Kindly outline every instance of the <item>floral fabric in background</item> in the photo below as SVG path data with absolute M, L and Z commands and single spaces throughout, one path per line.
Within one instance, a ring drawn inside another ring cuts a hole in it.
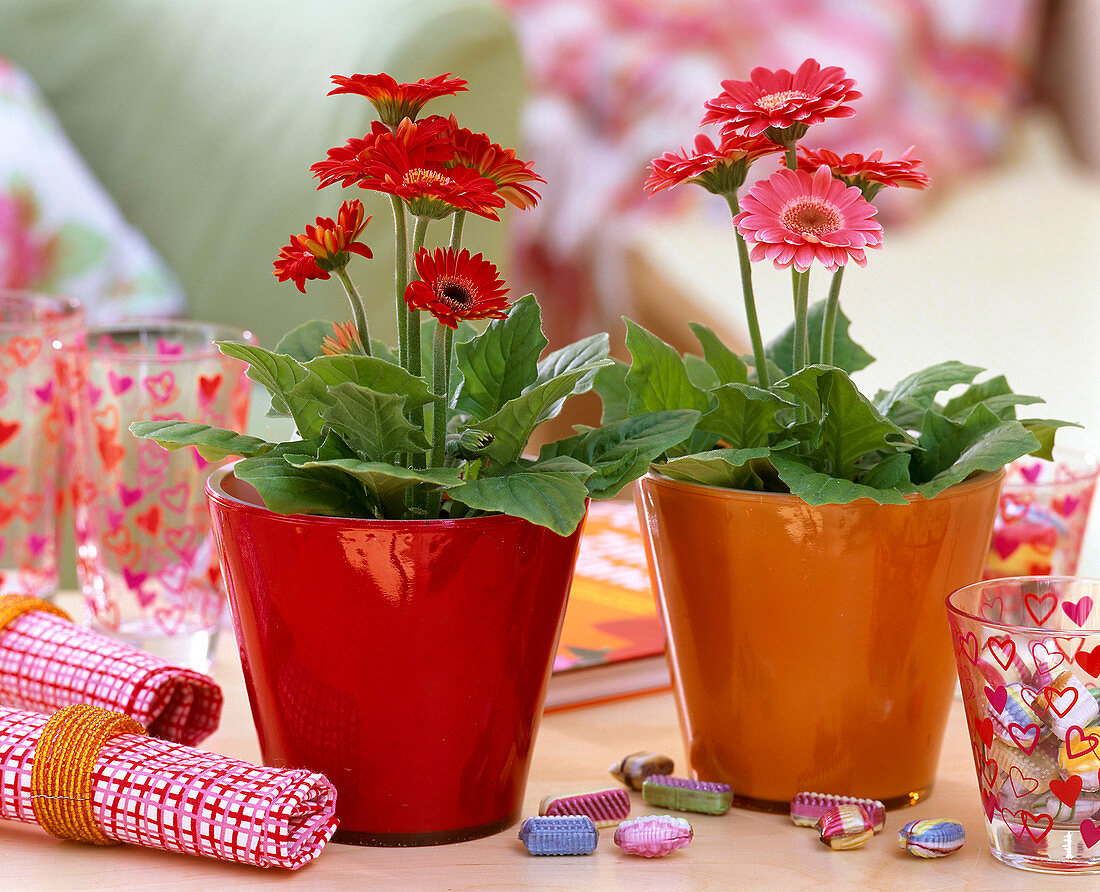
M 633 218 L 682 212 L 725 214 L 722 202 L 708 202 L 702 190 L 678 190 L 648 201 L 642 189 L 648 162 L 672 146 L 689 143 L 703 114 L 703 105 L 721 79 L 747 79 L 753 65 L 793 70 L 807 56 L 845 69 L 864 93 L 859 114 L 834 131 L 833 121 L 817 126 L 807 146 L 868 153 L 877 148 L 894 158 L 914 143 L 940 193 L 960 176 L 993 162 L 1004 147 L 1014 113 L 1030 95 L 1041 34 L 1042 0 L 663 0 L 504 0 L 514 17 L 525 47 L 531 90 L 525 122 L 525 152 L 547 181 L 540 206 L 516 222 L 514 283 L 521 290 L 534 290 L 545 300 L 554 339 L 614 323 L 622 293 L 623 236 Z M 916 210 L 923 197 L 907 189 L 881 197 L 882 215 L 895 217 Z M 760 163 L 760 176 L 770 173 L 770 162 Z
M 108 322 L 135 315 L 173 315 L 183 309 L 183 297 L 177 281 L 141 235 L 124 220 L 112 200 L 77 153 L 28 76 L 0 56 L 0 288 L 27 289 L 79 298 L 85 304 L 89 322 Z

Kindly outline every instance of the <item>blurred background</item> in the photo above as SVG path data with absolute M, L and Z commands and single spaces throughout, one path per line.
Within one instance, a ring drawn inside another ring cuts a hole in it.
M 372 108 L 358 96 L 325 97 L 330 74 L 385 71 L 404 81 L 452 71 L 470 82 L 470 91 L 430 107 L 517 150 L 548 180 L 537 210 L 504 213 L 504 224 L 472 223 L 465 243 L 501 265 L 514 294 L 538 293 L 552 344 L 605 328 L 621 343 L 625 313 L 681 347 L 692 347 L 687 321 L 703 321 L 747 349 L 729 214 L 723 200 L 688 185 L 648 200 L 641 188 L 650 158 L 692 142 L 705 101 L 756 66 L 794 68 L 807 56 L 845 68 L 864 94 L 855 117 L 813 127 L 806 144 L 894 157 L 914 143 L 934 183 L 929 191 L 889 190 L 879 196 L 886 246 L 846 275 L 841 305 L 854 322 L 850 333 L 879 360 L 857 377 L 870 393 L 925 365 L 953 358 L 1006 374 L 1015 390 L 1045 396 L 1048 414 L 1084 423 L 1063 441 L 1094 448 L 1100 424 L 1100 3 L 1089 0 L 363 0 L 184 0 L 0 0 L 0 285 L 63 291 L 86 300 L 94 318 L 173 312 L 252 327 L 269 347 L 289 328 L 312 317 L 346 318 L 344 298 L 336 281 L 314 283 L 305 297 L 270 275 L 277 249 L 317 215 L 335 215 L 339 190 L 316 191 L 307 168 L 330 148 L 369 130 Z M 375 219 L 365 235 L 377 258 L 351 268 L 371 302 L 376 331 L 392 323 L 392 238 L 387 201 L 360 191 Z M 789 275 L 756 265 L 756 291 L 766 339 L 790 323 Z M 774 160 L 760 161 L 749 181 L 769 175 Z M 822 298 L 828 278 L 820 273 L 810 287 Z

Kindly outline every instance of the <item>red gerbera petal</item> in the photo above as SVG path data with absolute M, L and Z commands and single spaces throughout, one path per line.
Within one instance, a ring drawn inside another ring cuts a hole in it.
M 364 175 L 358 182 L 361 187 L 393 194 L 405 200 L 414 216 L 436 219 L 444 218 L 457 210 L 469 211 L 493 220 L 499 219 L 494 209 L 503 207 L 506 201 L 497 194 L 496 184 L 476 171 L 463 166 L 454 166 L 454 146 L 450 139 L 450 123 L 442 118 L 434 118 L 415 123 L 405 118 L 392 136 L 380 136 L 362 159 Z
M 422 247 L 415 256 L 414 261 L 420 279 L 409 284 L 405 293 L 405 300 L 410 309 L 426 309 L 442 324 L 457 329 L 457 319 L 505 319 L 508 303 L 505 297 L 508 291 L 493 264 L 485 260 L 481 254 L 471 256 L 467 248 L 457 253 L 453 248 L 430 250 Z
M 831 169 L 833 176 L 844 181 L 846 185 L 859 187 L 867 198 L 883 186 L 923 189 L 929 185 L 930 179 L 928 175 L 916 169 L 921 163 L 921 159 L 912 156 L 916 146 L 911 146 L 896 161 L 882 162 L 882 150 L 876 150 L 866 157 L 857 153 L 849 153 L 842 157 L 827 149 L 812 150 L 799 145 L 798 169 L 813 173 L 823 164 Z
M 800 136 L 808 126 L 832 117 L 848 117 L 856 114 L 846 103 L 859 98 L 862 94 L 852 88 L 856 82 L 846 77 L 845 70 L 835 66 L 822 69 L 815 59 L 806 59 L 794 74 L 784 68 L 774 71 L 758 67 L 751 72 L 749 81 L 722 81 L 723 93 L 705 103 L 706 113 L 701 123 L 719 123 L 724 131 L 744 128 L 746 135 L 756 135 L 770 130 L 774 132 L 797 128 L 794 136 Z
M 763 136 L 747 136 L 731 132 L 723 137 L 718 147 L 704 134 L 696 134 L 693 154 L 682 148 L 679 154 L 668 152 L 651 162 L 651 174 L 644 185 L 652 194 L 687 182 L 697 183 L 718 194 L 732 193 L 742 184 L 750 164 L 759 157 L 783 151 L 782 147 Z
M 517 159 L 514 149 L 505 149 L 491 141 L 487 135 L 459 128 L 453 114 L 450 119 L 454 149 L 454 164 L 476 170 L 480 175 L 493 181 L 496 185 L 498 195 L 520 209 L 535 207 L 541 195 L 524 183 L 546 181 L 533 171 L 530 164 Z
M 778 268 L 794 267 L 804 273 L 816 258 L 832 272 L 852 259 L 861 266 L 866 264 L 865 248 L 878 248 L 882 242 L 882 227 L 872 218 L 878 210 L 864 199 L 857 188 L 848 187 L 833 177 L 828 167 L 822 166 L 812 176 L 805 171 L 782 168 L 767 180 L 756 183 L 741 200 L 742 212 L 733 218 L 737 229 L 752 247 L 749 258 L 756 260 L 769 259 Z
M 448 73 L 429 79 L 422 79 L 414 83 L 399 83 L 387 73 L 371 75 L 355 74 L 349 77 L 334 75 L 331 79 L 336 86 L 328 95 L 352 93 L 364 96 L 373 104 L 382 123 L 389 127 L 395 127 L 405 118 L 415 121 L 420 111 L 427 102 L 440 96 L 456 94 L 467 89 L 467 82 Z

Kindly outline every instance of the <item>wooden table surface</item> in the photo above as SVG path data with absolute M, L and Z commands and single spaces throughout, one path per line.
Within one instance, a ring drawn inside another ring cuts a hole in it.
M 611 842 L 612 831 L 603 830 L 597 852 L 585 857 L 532 857 L 520 845 L 515 828 L 485 839 L 447 846 L 409 849 L 368 848 L 329 844 L 316 861 L 297 871 L 265 870 L 127 846 L 103 849 L 55 840 L 34 826 L 0 822 L 0 890 L 205 890 L 289 887 L 305 890 L 488 890 L 533 889 L 656 890 L 801 889 L 805 888 L 1023 890 L 1054 888 L 1098 889 L 1098 877 L 1052 877 L 1007 868 L 989 854 L 961 703 L 955 701 L 935 790 L 926 804 L 888 813 L 885 830 L 859 850 L 835 853 L 820 844 L 815 831 L 794 827 L 787 817 L 733 809 L 725 816 L 686 815 L 696 830 L 692 845 L 665 858 L 651 860 L 625 855 Z M 671 693 L 640 697 L 547 715 L 542 722 L 531 768 L 525 814 L 536 814 L 539 800 L 545 795 L 612 784 L 606 767 L 629 752 L 645 749 L 668 753 L 681 768 L 685 763 Z M 213 672 L 225 689 L 226 701 L 220 730 L 203 744 L 204 748 L 259 762 L 259 752 L 231 633 L 223 634 Z M 924 862 L 896 848 L 896 830 L 907 821 L 926 817 L 950 817 L 964 822 L 968 841 L 961 851 L 945 859 Z M 653 811 L 633 792 L 635 816 Z

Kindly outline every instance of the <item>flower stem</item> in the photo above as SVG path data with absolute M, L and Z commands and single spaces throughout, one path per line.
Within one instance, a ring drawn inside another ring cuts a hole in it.
M 797 164 L 796 143 L 793 141 L 786 146 L 785 158 L 787 169 L 797 170 Z
M 422 376 L 420 311 L 408 309 L 408 371 L 413 375 Z M 429 221 L 427 217 L 418 217 L 415 226 L 413 240 L 413 258 L 424 245 Z M 419 407 L 412 412 L 412 423 L 423 431 L 424 427 L 424 407 Z M 411 467 L 418 469 L 425 468 L 425 456 L 421 453 L 414 453 L 411 457 Z
M 834 351 L 835 331 L 839 307 L 839 295 L 845 267 L 841 265 L 833 275 L 827 299 L 822 328 L 821 343 L 821 364 L 833 365 Z
M 447 410 L 449 403 L 449 378 L 451 353 L 453 342 L 453 330 L 438 322 L 435 327 L 433 346 L 433 391 L 440 396 L 434 404 L 431 459 L 428 467 L 440 468 L 445 466 L 445 449 L 447 429 Z M 430 517 L 438 516 L 441 500 L 440 493 L 430 493 L 427 505 Z
M 370 333 L 364 305 L 361 297 L 352 281 L 346 272 L 346 268 L 340 268 L 335 271 L 342 284 L 350 302 L 355 322 L 356 328 L 366 356 L 372 356 Z
M 795 310 L 795 331 L 793 349 L 793 365 L 792 372 L 796 372 L 807 366 L 808 360 L 809 339 L 808 334 L 808 309 L 809 271 L 801 272 L 794 270 Z
M 408 283 L 408 256 L 407 233 L 404 206 L 400 198 L 391 195 L 395 229 L 395 277 L 396 313 L 398 336 L 399 364 L 408 371 L 408 348 L 407 344 L 408 310 L 405 301 L 405 293 Z
M 456 251 L 458 250 L 461 244 L 464 223 L 466 212 L 460 210 L 455 213 L 453 218 L 450 242 L 450 247 Z
M 759 387 L 767 389 L 770 383 L 765 352 L 758 319 L 751 276 L 752 270 L 746 243 L 742 235 L 734 228 L 740 266 L 741 282 L 746 315 L 753 352 Z M 741 210 L 736 192 L 726 194 L 732 215 L 736 216 Z

